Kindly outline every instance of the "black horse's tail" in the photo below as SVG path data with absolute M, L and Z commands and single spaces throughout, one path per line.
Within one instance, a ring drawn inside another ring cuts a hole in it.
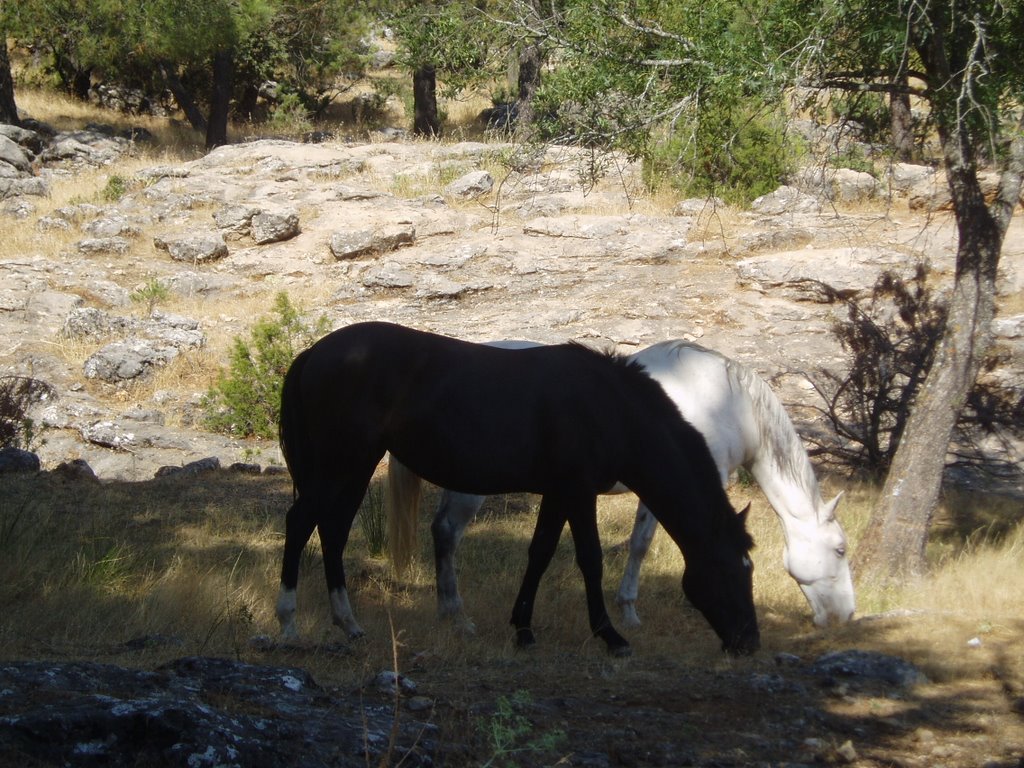
M 303 369 L 311 350 L 307 349 L 296 356 L 285 375 L 281 392 L 279 423 L 279 445 L 284 458 L 293 480 L 293 494 L 297 499 L 306 485 L 306 474 L 309 464 L 304 454 L 304 446 L 308 445 L 308 440 L 303 430 L 302 407 L 299 389 Z

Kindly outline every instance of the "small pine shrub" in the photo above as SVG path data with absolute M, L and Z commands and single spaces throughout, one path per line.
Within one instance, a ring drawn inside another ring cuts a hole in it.
M 130 294 L 131 300 L 139 304 L 145 304 L 147 308 L 148 314 L 152 314 L 155 307 L 158 303 L 165 301 L 170 297 L 170 289 L 164 284 L 156 278 L 152 278 L 147 281 L 145 285 L 138 288 Z
M 128 185 L 124 177 L 117 175 L 111 175 L 101 193 L 102 199 L 108 202 L 116 202 L 122 198 L 127 191 Z
M 274 316 L 257 321 L 250 333 L 249 342 L 236 336 L 231 350 L 229 367 L 204 399 L 205 425 L 212 430 L 245 437 L 272 438 L 276 436 L 282 386 L 285 373 L 296 355 L 327 331 L 327 318 L 322 316 L 311 326 L 306 324 L 285 293 L 279 293 L 275 299 Z

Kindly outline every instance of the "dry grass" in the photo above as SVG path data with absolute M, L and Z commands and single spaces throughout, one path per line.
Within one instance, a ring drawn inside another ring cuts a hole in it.
M 59 648 L 61 654 L 118 658 L 126 652 L 118 645 L 133 638 L 151 635 L 175 636 L 184 644 L 169 651 L 247 655 L 250 636 L 277 632 L 272 606 L 290 486 L 286 478 L 236 476 L 226 472 L 189 480 L 161 479 L 135 484 L 71 484 L 53 476 L 5 479 L 0 512 L 0 657 L 36 656 Z M 864 621 L 829 631 L 811 631 L 803 596 L 781 566 L 782 530 L 757 489 L 734 486 L 730 492 L 736 506 L 753 501 L 751 528 L 757 542 L 755 592 L 767 650 L 825 646 L 840 640 L 864 647 L 918 646 L 915 660 L 951 676 L 975 671 L 976 657 L 963 658 L 964 626 L 994 641 L 1020 639 L 1024 577 L 1018 564 L 1024 547 L 1024 532 L 1019 526 L 997 545 L 974 541 L 943 561 L 928 579 L 880 594 L 860 584 L 860 613 L 878 614 L 901 608 L 922 612 L 916 619 Z M 399 584 L 385 561 L 369 556 L 357 524 L 346 557 L 357 612 L 370 637 L 353 652 L 357 669 L 334 667 L 331 674 L 362 674 L 364 665 L 387 665 L 389 622 L 395 621 L 407 651 L 493 662 L 515 652 L 507 615 L 515 596 L 533 526 L 536 498 L 496 497 L 489 500 L 460 552 L 460 581 L 468 611 L 479 627 L 477 638 L 461 638 L 436 620 L 427 515 L 421 521 L 421 549 L 417 564 Z M 682 556 L 660 530 L 643 569 L 640 609 L 645 627 L 631 633 L 638 653 L 698 664 L 721 663 L 717 641 L 700 615 L 683 607 L 679 584 Z M 570 536 L 566 535 L 540 591 L 535 622 L 542 644 L 601 658 L 604 650 L 589 636 L 579 574 L 573 561 Z M 600 499 L 600 525 L 606 546 L 606 588 L 610 606 L 625 559 L 625 549 L 613 545 L 627 540 L 636 500 L 627 495 Z M 299 622 L 303 636 L 321 642 L 337 639 L 327 617 L 317 547 L 307 548 L 300 587 Z M 855 540 L 870 501 L 870 489 L 853 489 L 843 509 L 843 519 Z M 933 641 L 925 647 L 916 642 L 924 625 Z

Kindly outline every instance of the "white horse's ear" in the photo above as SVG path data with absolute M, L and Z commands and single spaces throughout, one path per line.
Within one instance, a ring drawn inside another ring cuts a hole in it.
M 825 519 L 826 521 L 835 519 L 835 512 L 839 503 L 845 492 L 846 491 L 840 491 L 835 497 L 824 506 L 823 510 L 825 514 Z

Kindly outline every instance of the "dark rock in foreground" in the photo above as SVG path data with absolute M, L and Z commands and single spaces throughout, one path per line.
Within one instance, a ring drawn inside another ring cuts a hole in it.
M 380 765 L 391 741 L 393 703 L 381 698 L 340 695 L 320 687 L 304 669 L 262 666 L 206 657 L 186 657 L 169 663 L 152 672 L 85 662 L 12 662 L 0 664 L 0 754 L 20 756 L 27 765 L 40 763 L 76 766 L 243 766 L 247 768 L 275 768 L 279 766 L 353 766 Z M 434 765 L 436 727 L 402 717 L 390 762 L 410 766 Z

